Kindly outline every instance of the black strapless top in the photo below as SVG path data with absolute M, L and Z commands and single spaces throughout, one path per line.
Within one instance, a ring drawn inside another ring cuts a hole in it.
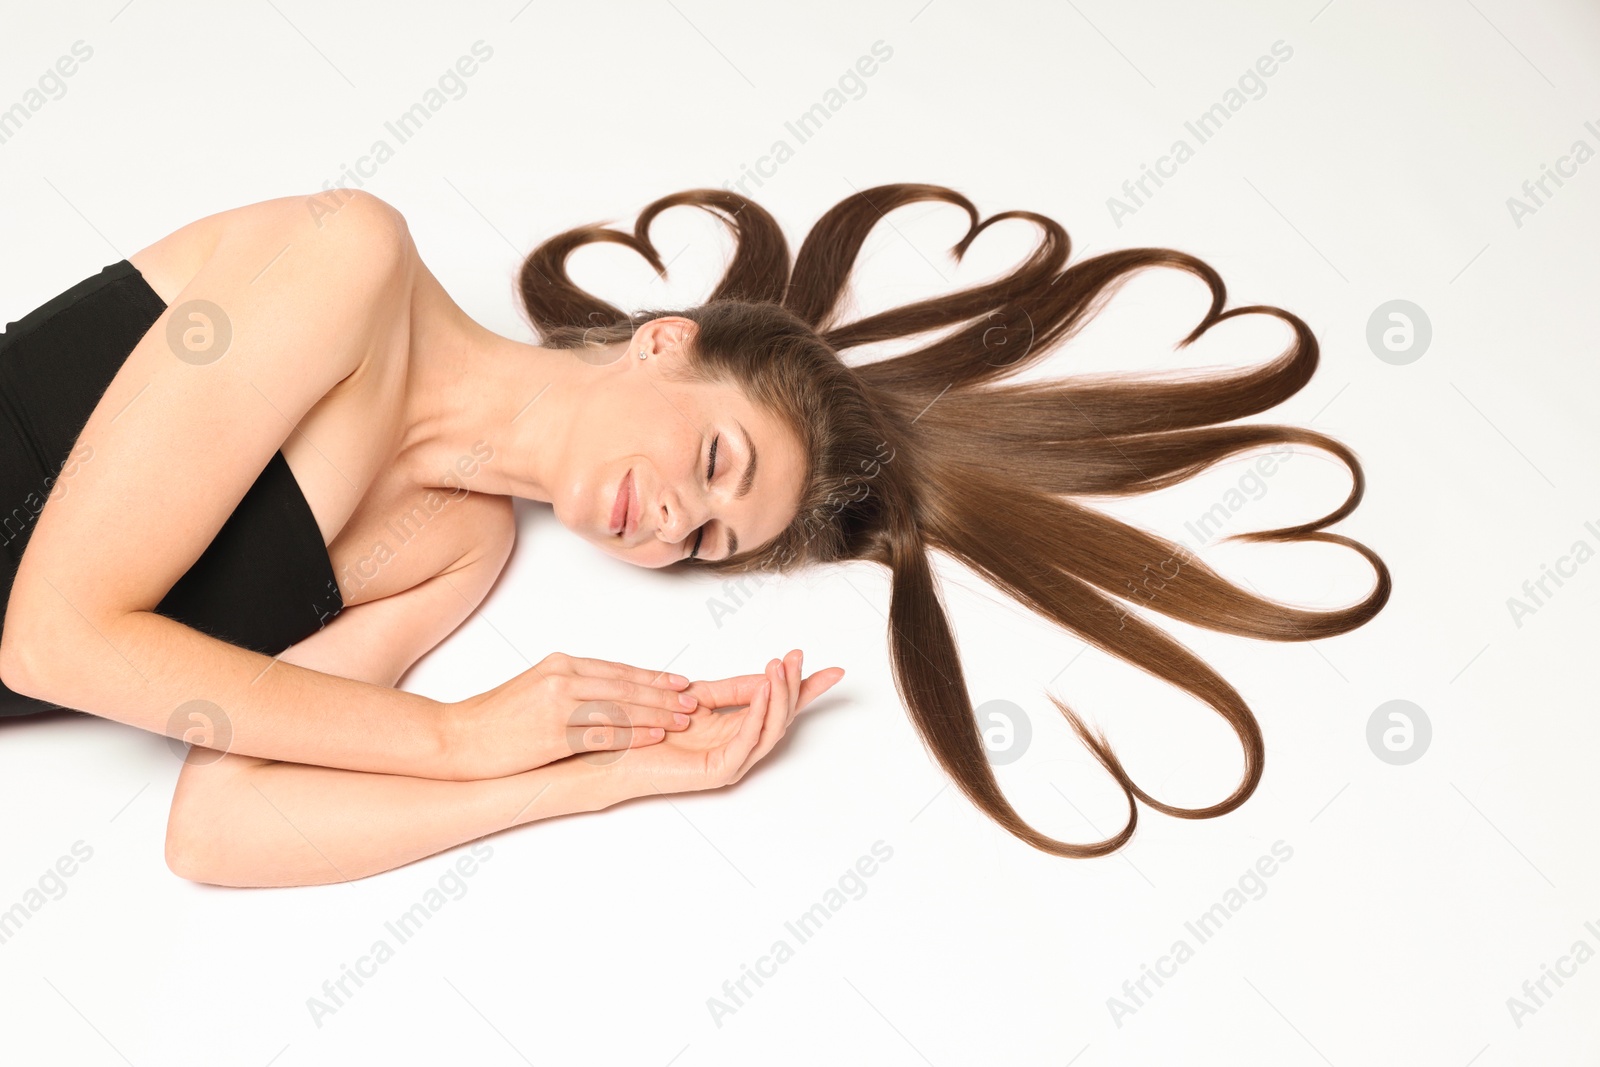
M 77 437 L 124 360 L 167 306 L 126 258 L 71 287 L 0 331 L 0 633 L 16 571 L 50 487 L 71 457 Z M 276 451 L 203 554 L 168 592 L 154 611 L 236 645 L 273 656 L 318 630 L 344 608 L 332 565 L 312 512 L 281 451 Z M 0 716 L 24 715 L 60 707 L 15 693 L 0 683 Z

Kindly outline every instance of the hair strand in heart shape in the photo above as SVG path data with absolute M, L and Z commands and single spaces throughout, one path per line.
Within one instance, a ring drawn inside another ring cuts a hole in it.
M 519 278 L 523 306 L 544 347 L 579 349 L 627 341 L 643 320 L 673 314 L 693 321 L 690 380 L 732 381 L 791 425 L 805 446 L 808 466 L 799 515 L 780 536 L 725 559 L 684 564 L 729 573 L 868 559 L 891 571 L 888 642 L 896 685 L 922 741 L 971 802 L 1021 840 L 1048 853 L 1071 857 L 1104 856 L 1128 842 L 1137 824 L 1137 801 L 1178 818 L 1213 818 L 1249 799 L 1263 775 L 1264 747 L 1260 725 L 1240 694 L 1210 666 L 1128 607 L 1135 604 L 1196 626 L 1273 641 L 1313 640 L 1354 630 L 1374 617 L 1391 595 L 1388 569 L 1372 549 L 1323 528 L 1349 515 L 1364 494 L 1363 471 L 1351 450 L 1320 432 L 1280 424 L 1223 424 L 1270 409 L 1300 391 L 1318 366 L 1318 341 L 1302 319 L 1277 307 L 1254 305 L 1228 310 L 1221 276 L 1199 258 L 1166 248 L 1109 251 L 1067 266 L 1071 242 L 1065 229 L 1044 215 L 1013 210 L 982 221 L 969 199 L 942 186 L 899 182 L 848 196 L 817 220 L 793 258 L 776 219 L 750 199 L 728 190 L 694 189 L 656 200 L 640 215 L 632 235 L 591 225 L 553 236 L 528 255 Z M 1190 809 L 1159 801 L 1133 781 L 1107 741 L 1054 694 L 1046 694 L 1127 797 L 1127 823 L 1110 837 L 1085 844 L 1042 834 L 1015 811 L 998 785 L 930 559 L 933 550 L 946 553 L 1048 620 L 1205 702 L 1232 727 L 1243 747 L 1243 773 L 1232 793 L 1210 805 Z M 1237 452 L 1293 443 L 1326 451 L 1348 467 L 1354 484 L 1345 502 L 1322 518 L 1293 526 L 1233 535 L 1229 540 L 1333 543 L 1356 550 L 1375 571 L 1374 588 L 1361 602 L 1335 610 L 1308 610 L 1271 601 L 1225 579 L 1183 546 L 1121 521 L 1075 498 L 1138 494 L 1177 484 Z M 1245 315 L 1276 316 L 1293 334 L 1283 353 L 1259 367 L 1209 375 L 1005 382 L 1076 334 L 1131 274 L 1157 266 L 1187 272 L 1204 281 L 1212 297 L 1204 318 L 1178 345 L 1185 348 L 1220 323 Z M 958 260 L 989 225 L 1022 218 L 1040 227 L 1043 239 L 1025 262 L 1001 279 L 843 323 L 834 322 L 859 251 L 871 230 L 897 207 L 929 199 L 964 209 L 970 229 L 952 250 Z M 624 312 L 572 284 L 565 259 L 584 244 L 602 240 L 631 246 L 662 276 L 667 271 L 647 234 L 651 220 L 680 204 L 715 213 L 733 233 L 737 250 L 712 294 L 698 307 Z M 852 362 L 852 348 L 945 331 L 899 355 Z

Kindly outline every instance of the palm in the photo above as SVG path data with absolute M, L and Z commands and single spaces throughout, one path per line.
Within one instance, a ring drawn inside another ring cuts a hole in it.
M 742 721 L 750 712 L 750 705 L 738 708 L 718 711 L 702 707 L 691 713 L 689 727 L 680 731 L 667 731 L 661 742 L 651 748 L 667 748 L 690 752 L 706 752 L 722 747 L 736 734 Z
M 668 730 L 660 742 L 615 753 L 624 761 L 632 764 L 634 770 L 652 776 L 680 774 L 712 774 L 719 768 L 722 751 L 737 733 L 740 725 L 751 712 L 749 705 L 735 709 L 718 711 L 702 706 L 691 713 L 689 726 L 682 730 Z
M 751 706 L 764 675 L 749 675 L 719 680 L 693 682 L 685 691 L 698 700 L 700 705 L 691 713 L 688 728 L 667 731 L 660 741 L 610 754 L 620 758 L 619 765 L 628 767 L 630 774 L 639 774 L 655 791 L 668 792 L 683 788 L 701 788 L 705 779 L 720 780 L 745 762 L 744 751 L 733 744 L 750 715 L 761 713 Z M 835 667 L 809 676 L 799 688 L 796 711 L 837 682 L 844 672 Z M 795 659 L 795 670 L 798 675 L 799 659 Z

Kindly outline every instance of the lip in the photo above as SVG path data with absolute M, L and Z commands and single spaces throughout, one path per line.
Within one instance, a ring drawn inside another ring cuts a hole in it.
M 610 517 L 609 532 L 615 535 L 626 533 L 630 525 L 631 513 L 636 510 L 633 506 L 632 473 L 631 467 L 619 483 L 618 489 Z
M 628 509 L 625 518 L 625 534 L 631 535 L 636 532 L 642 512 L 638 487 L 630 469 L 627 482 L 629 493 Z

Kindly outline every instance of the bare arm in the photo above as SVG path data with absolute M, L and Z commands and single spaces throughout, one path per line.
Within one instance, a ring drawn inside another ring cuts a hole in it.
M 219 707 L 231 727 L 232 752 L 367 771 L 449 776 L 449 705 L 355 678 L 336 677 L 239 648 L 155 613 L 154 606 L 204 550 L 274 451 L 314 403 L 393 344 L 392 330 L 406 328 L 413 252 L 401 217 L 381 201 L 360 193 L 331 218 L 314 220 L 299 198 L 286 198 L 224 230 L 212 255 L 126 359 L 78 439 L 94 444 L 96 460 L 75 473 L 72 493 L 48 499 L 19 568 L 0 649 L 0 676 L 22 693 L 164 734 L 182 706 L 198 698 Z M 232 324 L 233 339 L 224 357 L 203 366 L 180 360 L 166 346 L 168 317 L 184 303 L 197 298 L 219 305 Z
M 632 795 L 620 776 L 598 773 L 604 769 L 571 756 L 514 776 L 462 782 L 334 769 L 248 757 L 196 747 L 185 762 L 171 803 L 165 848 L 168 867 L 189 880 L 232 886 L 288 886 L 346 881 L 391 869 L 505 828 L 556 815 L 597 810 Z M 466 557 L 452 568 L 404 592 L 349 608 L 323 629 L 281 653 L 278 661 L 378 685 L 393 685 L 425 653 L 456 628 L 477 607 L 500 573 L 513 542 L 509 526 L 479 555 Z
M 395 687 L 416 661 L 457 629 L 475 610 L 493 586 L 506 563 L 515 540 L 514 519 L 502 526 L 486 527 L 473 550 L 440 573 L 402 592 L 347 607 L 329 624 L 279 654 L 278 661 L 382 686 Z
M 165 858 L 172 872 L 192 880 L 228 886 L 283 886 L 346 881 L 385 871 L 511 826 L 563 814 L 599 810 L 627 799 L 686 788 L 710 788 L 738 778 L 725 773 L 707 776 L 686 769 L 719 752 L 728 755 L 740 773 L 768 753 L 796 712 L 839 680 L 836 667 L 801 680 L 801 660 L 797 650 L 768 679 L 781 679 L 770 707 L 758 698 L 752 713 L 725 719 L 708 708 L 746 703 L 762 675 L 695 684 L 695 692 L 706 701 L 675 757 L 666 753 L 666 745 L 605 754 L 591 762 L 586 755 L 573 755 L 516 775 L 468 782 L 447 782 L 263 761 L 194 748 L 178 780 L 168 824 Z
M 505 828 L 561 814 L 598 810 L 632 796 L 627 780 L 575 755 L 520 774 L 463 783 L 281 763 L 229 755 L 206 765 L 217 753 L 195 747 L 179 779 L 168 824 L 166 857 L 169 868 L 183 878 L 228 886 L 279 886 L 323 884 L 360 878 L 405 864 Z

